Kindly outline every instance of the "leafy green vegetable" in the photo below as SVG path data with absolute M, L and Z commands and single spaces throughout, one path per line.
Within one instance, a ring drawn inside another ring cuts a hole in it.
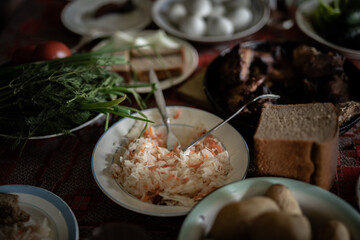
M 320 31 L 324 31 L 328 28 L 327 24 L 334 24 L 338 21 L 340 20 L 341 15 L 341 11 L 337 0 L 335 0 L 333 6 L 327 4 L 320 0 L 319 5 L 316 11 L 312 14 L 312 18 L 314 26 Z
M 153 84 L 123 85 L 123 78 L 115 73 L 107 70 L 106 67 L 115 64 L 127 64 L 122 56 L 113 56 L 109 53 L 121 50 L 106 47 L 93 52 L 76 54 L 70 57 L 48 61 L 28 63 L 21 65 L 0 68 L 0 134 L 17 139 L 17 144 L 33 136 L 39 136 L 57 133 L 67 133 L 73 128 L 85 122 L 99 113 L 103 113 L 107 116 L 105 128 L 109 126 L 109 115 L 113 114 L 122 117 L 128 117 L 150 122 L 140 111 L 134 108 L 119 105 L 131 95 L 135 100 L 140 109 L 146 108 L 145 102 L 152 92 L 143 100 L 134 88 L 146 86 L 150 86 L 154 89 Z M 141 117 L 132 117 L 135 112 L 140 113 Z
M 310 20 L 315 30 L 324 38 L 329 41 L 344 47 L 360 50 L 360 0 L 334 0 L 330 2 L 329 1 L 319 0 L 319 5 L 311 15 Z

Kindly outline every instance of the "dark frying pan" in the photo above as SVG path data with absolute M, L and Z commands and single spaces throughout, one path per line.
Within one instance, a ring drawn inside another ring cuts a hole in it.
M 211 62 L 206 71 L 204 81 L 204 86 L 205 94 L 219 116 L 225 118 L 231 116 L 232 112 L 228 112 L 225 100 L 225 96 L 218 90 L 224 87 L 220 85 L 224 83 L 219 80 L 222 73 L 219 69 L 219 67 L 224 57 L 231 49 L 226 49 L 217 57 Z M 347 75 L 349 79 L 350 89 L 352 89 L 351 98 L 350 100 L 356 101 L 360 101 L 360 94 L 357 92 L 360 88 L 360 70 L 351 62 L 345 59 L 344 67 L 344 71 Z M 275 45 L 280 45 L 285 48 L 293 48 L 301 43 L 294 41 L 249 41 L 251 42 L 241 43 L 241 46 L 251 47 L 256 50 L 268 51 L 272 47 Z M 252 141 L 252 137 L 255 132 L 257 125 L 256 121 L 249 122 L 240 116 L 236 116 L 230 123 L 241 132 L 248 141 Z M 360 115 L 358 115 L 353 117 L 348 121 L 344 123 L 340 126 L 340 134 L 346 132 L 360 120 Z M 323 46 L 311 44 L 319 50 L 331 50 Z M 280 95 L 281 93 L 272 92 Z M 286 102 L 282 102 L 281 104 L 286 104 Z

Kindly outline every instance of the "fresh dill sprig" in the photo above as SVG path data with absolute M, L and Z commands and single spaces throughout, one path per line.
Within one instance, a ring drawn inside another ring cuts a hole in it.
M 100 113 L 106 114 L 105 129 L 109 124 L 109 115 L 113 114 L 118 116 L 138 119 L 143 121 L 151 122 L 139 111 L 147 107 L 145 102 L 152 92 L 144 99 L 133 89 L 138 87 L 151 86 L 153 84 L 129 85 L 124 85 L 122 76 L 105 68 L 114 64 L 127 64 L 123 56 L 108 54 L 125 48 L 112 48 L 108 46 L 96 51 L 76 54 L 65 58 L 46 61 L 28 63 L 16 66 L 4 67 L 0 69 L 0 134 L 16 140 L 16 144 L 35 136 L 40 136 L 58 133 L 68 133 L 68 130 L 80 125 Z M 129 95 L 133 96 L 140 110 L 126 106 L 120 105 L 124 100 L 130 100 Z M 132 113 L 140 113 L 141 117 L 133 117 Z

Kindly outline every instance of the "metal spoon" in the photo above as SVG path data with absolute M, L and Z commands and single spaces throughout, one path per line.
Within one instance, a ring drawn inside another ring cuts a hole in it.
M 151 69 L 149 73 L 150 82 L 157 84 L 156 88 L 157 88 L 154 94 L 157 105 L 163 121 L 166 127 L 167 131 L 167 138 L 166 142 L 168 151 L 169 150 L 173 150 L 176 143 L 180 146 L 180 143 L 177 138 L 171 130 L 170 125 L 170 119 L 167 115 L 166 107 L 166 103 L 161 89 L 159 83 L 159 81 L 154 71 Z
M 246 106 L 253 102 L 257 101 L 257 100 L 266 98 L 273 99 L 277 99 L 281 97 L 279 95 L 271 94 L 265 94 L 256 97 L 243 105 L 240 109 L 231 116 L 214 127 L 210 130 L 205 133 L 187 146 L 182 149 L 184 151 L 191 147 L 203 139 L 207 136 L 212 132 L 219 128 L 241 112 Z

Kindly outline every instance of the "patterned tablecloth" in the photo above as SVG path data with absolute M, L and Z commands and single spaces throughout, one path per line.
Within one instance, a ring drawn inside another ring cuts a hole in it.
M 0 185 L 11 184 L 24 184 L 38 186 L 51 191 L 61 197 L 72 209 L 77 219 L 80 230 L 80 238 L 85 239 L 91 236 L 93 229 L 106 223 L 115 222 L 123 224 L 127 223 L 134 226 L 142 232 L 150 239 L 175 239 L 185 217 L 153 217 L 132 212 L 116 204 L 103 194 L 95 182 L 91 170 L 91 157 L 94 146 L 103 132 L 103 126 L 101 121 L 76 132 L 75 136 L 65 136 L 44 140 L 29 141 L 20 157 L 18 150 L 12 150 L 7 142 L 1 142 L 0 149 Z M 34 0 L 24 2 L 10 20 L 8 24 L 0 34 L 1 60 L 8 59 L 15 47 L 27 43 L 32 43 L 52 39 L 60 40 L 73 47 L 79 39 L 78 35 L 72 33 L 63 27 L 60 20 L 61 10 L 67 1 Z M 340 136 L 338 164 L 336 179 L 331 191 L 356 208 L 355 186 L 360 173 L 360 122 Z M 198 74 L 225 48 L 232 46 L 236 41 L 228 43 L 213 45 L 200 45 L 196 46 L 200 56 L 199 65 L 194 74 Z M 292 38 L 299 36 L 305 38 L 296 27 L 289 31 L 278 32 L 266 27 L 256 34 L 241 40 Z M 184 105 L 197 107 L 195 103 L 187 102 L 176 95 L 176 87 L 164 91 L 169 105 Z M 32 9 L 30 13 L 28 9 Z

